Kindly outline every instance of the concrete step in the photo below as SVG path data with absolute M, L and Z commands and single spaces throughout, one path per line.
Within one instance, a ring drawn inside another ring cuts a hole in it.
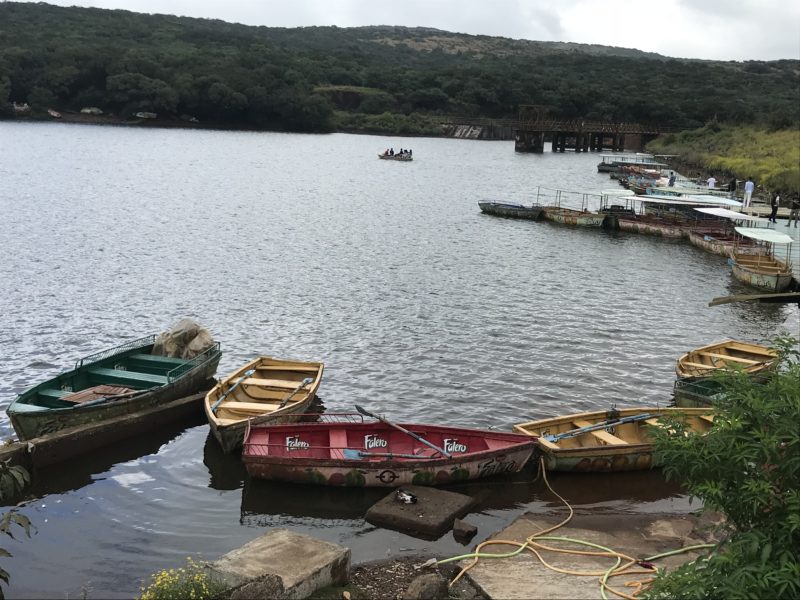
M 230 552 L 207 566 L 210 576 L 225 583 L 229 588 L 233 588 L 232 598 L 262 597 L 296 599 L 306 598 L 323 587 L 345 585 L 349 580 L 350 550 L 338 545 L 285 529 L 275 529 Z M 265 588 L 269 588 L 269 594 L 264 595 Z

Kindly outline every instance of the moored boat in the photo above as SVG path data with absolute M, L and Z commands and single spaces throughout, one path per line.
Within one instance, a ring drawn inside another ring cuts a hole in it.
M 792 285 L 793 276 L 791 264 L 788 259 L 784 261 L 775 257 L 775 244 L 787 245 L 786 257 L 790 255 L 793 240 L 790 236 L 771 229 L 736 227 L 735 231 L 744 237 L 756 241 L 764 249 L 763 253 L 755 254 L 741 251 L 736 247 L 730 259 L 733 276 L 738 280 L 754 288 L 772 292 L 784 292 Z
M 713 414 L 709 408 L 690 408 L 686 409 L 638 407 L 608 411 L 586 412 L 517 424 L 513 426 L 516 432 L 538 437 L 538 448 L 548 470 L 560 471 L 593 472 L 639 470 L 660 466 L 653 458 L 653 441 L 648 428 L 662 426 L 663 417 L 673 417 L 682 420 L 689 429 L 699 434 L 707 432 L 713 424 Z
M 755 241 L 737 234 L 731 222 L 742 221 L 767 224 L 769 220 L 718 207 L 698 207 L 693 210 L 702 214 L 707 218 L 688 230 L 688 240 L 695 246 L 708 252 L 726 257 L 731 257 L 735 249 L 744 254 L 765 254 L 765 246 L 756 244 Z
M 378 157 L 383 160 L 406 161 L 404 162 L 412 161 L 413 157 L 410 153 L 397 154 L 378 154 Z
M 711 377 L 717 371 L 730 369 L 734 365 L 750 375 L 755 374 L 771 369 L 777 358 L 777 352 L 765 346 L 731 339 L 728 339 L 694 349 L 682 355 L 676 362 L 676 374 L 681 379 L 694 379 Z
M 543 213 L 545 220 L 558 223 L 572 225 L 590 227 L 601 227 L 607 215 L 588 211 L 589 210 L 579 210 L 554 206 L 543 207 Z
M 280 359 L 266 356 L 260 356 L 241 367 L 223 379 L 209 391 L 205 398 L 204 407 L 212 432 L 226 454 L 233 452 L 241 446 L 247 426 L 271 421 L 286 422 L 296 421 L 309 406 L 316 395 L 324 370 L 323 363 Z
M 152 408 L 206 389 L 208 379 L 213 377 L 221 356 L 220 344 L 209 339 L 209 345 L 190 358 L 181 358 L 152 353 L 157 343 L 157 337 L 153 335 L 137 339 L 78 360 L 74 368 L 36 385 L 20 394 L 8 407 L 7 412 L 20 440 L 27 440 L 65 429 L 106 421 Z
M 535 439 L 524 435 L 494 431 L 422 424 L 395 425 L 382 420 L 364 420 L 360 414 L 320 415 L 320 422 L 273 425 L 251 425 L 247 431 L 242 454 L 243 463 L 251 477 L 321 485 L 363 487 L 396 487 L 402 485 L 439 485 L 519 472 L 535 450 Z
M 526 206 L 519 204 L 483 201 L 478 203 L 480 208 L 483 213 L 497 216 L 533 220 L 538 220 L 541 216 L 543 210 L 541 206 Z

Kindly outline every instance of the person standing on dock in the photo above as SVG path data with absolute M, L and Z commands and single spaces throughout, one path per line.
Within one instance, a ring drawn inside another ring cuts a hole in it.
M 730 199 L 735 199 L 736 195 L 737 183 L 736 176 L 732 177 L 728 184 L 728 190 L 730 194 L 730 196 L 729 194 Z
M 768 220 L 774 223 L 777 223 L 776 217 L 777 213 L 780 203 L 780 195 L 776 192 L 772 192 L 770 200 L 771 212 Z
M 752 196 L 754 189 L 754 184 L 751 178 L 748 176 L 744 189 L 744 198 L 742 208 L 745 209 L 749 208 L 751 202 Z
M 800 193 L 796 192 L 792 200 L 791 209 L 787 226 L 790 226 L 794 220 L 794 227 L 798 227 L 798 220 L 800 220 Z
M 670 175 L 668 181 L 668 187 L 672 187 L 675 185 L 676 177 L 674 171 L 670 171 Z
M 710 189 L 714 189 L 716 185 L 716 179 L 712 174 L 707 180 L 708 188 Z

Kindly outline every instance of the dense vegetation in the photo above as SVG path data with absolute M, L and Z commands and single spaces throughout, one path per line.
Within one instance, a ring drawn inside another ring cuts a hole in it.
M 665 476 L 682 482 L 691 494 L 702 499 L 706 508 L 724 514 L 724 541 L 707 556 L 658 577 L 645 597 L 679 599 L 800 598 L 800 418 L 800 356 L 796 339 L 784 338 L 775 341 L 780 354 L 778 371 L 765 381 L 757 381 L 742 372 L 719 378 L 725 392 L 714 400 L 714 427 L 704 436 L 682 435 L 681 423 L 672 423 L 673 432 L 657 432 L 656 451 L 663 463 Z
M 800 192 L 800 128 L 774 131 L 747 125 L 737 127 L 712 122 L 695 130 L 661 136 L 646 146 L 649 151 L 661 154 L 678 155 L 682 164 L 697 165 L 726 179 L 730 174 L 741 180 L 752 178 L 762 191 L 777 192 L 785 195 Z
M 137 111 L 151 111 L 163 116 L 192 115 L 204 123 L 300 131 L 327 131 L 340 128 L 428 132 L 439 114 L 513 119 L 525 103 L 543 106 L 555 117 L 654 123 L 678 129 L 697 128 L 714 119 L 732 123 L 759 124 L 773 128 L 796 127 L 800 122 L 800 64 L 799 60 L 728 62 L 674 59 L 631 49 L 457 34 L 431 29 L 381 26 L 352 28 L 312 27 L 289 29 L 246 26 L 219 21 L 76 7 L 64 8 L 45 4 L 2 2 L 0 6 L 0 110 L 10 113 L 10 102 L 27 103 L 40 115 L 47 107 L 65 111 L 94 105 L 125 119 Z M 622 24 L 618 33 L 623 42 L 627 25 Z

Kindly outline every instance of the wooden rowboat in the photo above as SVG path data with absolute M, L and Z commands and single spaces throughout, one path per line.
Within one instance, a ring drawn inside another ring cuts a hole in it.
M 296 421 L 312 402 L 320 385 L 324 367 L 322 363 L 279 359 L 266 356 L 260 356 L 241 367 L 222 380 L 208 392 L 203 405 L 212 431 L 225 453 L 231 453 L 241 446 L 248 424 L 259 424 L 272 421 L 283 422 Z
M 777 352 L 765 346 L 730 339 L 694 349 L 681 356 L 676 362 L 676 375 L 682 379 L 694 379 L 712 377 L 715 371 L 730 369 L 733 364 L 750 374 L 756 374 L 771 368 L 777 357 Z
M 495 202 L 478 202 L 480 208 L 483 213 L 497 216 L 533 220 L 538 220 L 542 214 L 543 209 L 539 206 L 526 206 L 519 204 Z
M 90 425 L 149 409 L 209 388 L 206 381 L 213 377 L 221 356 L 220 344 L 216 342 L 193 358 L 176 358 L 152 354 L 157 336 L 152 335 L 79 359 L 73 369 L 66 371 L 23 392 L 8 406 L 7 413 L 20 440 L 27 440 L 65 429 Z
M 273 425 L 252 425 L 247 431 L 241 456 L 250 477 L 294 482 L 336 486 L 371 487 L 396 487 L 402 485 L 437 485 L 513 473 L 521 470 L 535 449 L 535 440 L 529 436 L 493 431 L 420 424 L 404 424 L 399 426 L 411 432 L 415 437 L 382 420 L 368 421 L 357 414 L 320 415 L 320 422 Z M 445 453 L 436 450 L 420 441 L 418 437 L 438 447 Z
M 659 427 L 664 416 L 672 416 L 684 420 L 693 431 L 700 434 L 707 432 L 711 428 L 713 421 L 712 411 L 707 408 L 689 408 L 685 409 L 641 407 L 608 411 L 588 412 L 522 423 L 514 425 L 514 431 L 538 437 L 538 450 L 545 460 L 546 469 L 557 471 L 591 472 L 640 470 L 660 466 L 653 461 L 653 442 L 648 433 L 650 427 Z

